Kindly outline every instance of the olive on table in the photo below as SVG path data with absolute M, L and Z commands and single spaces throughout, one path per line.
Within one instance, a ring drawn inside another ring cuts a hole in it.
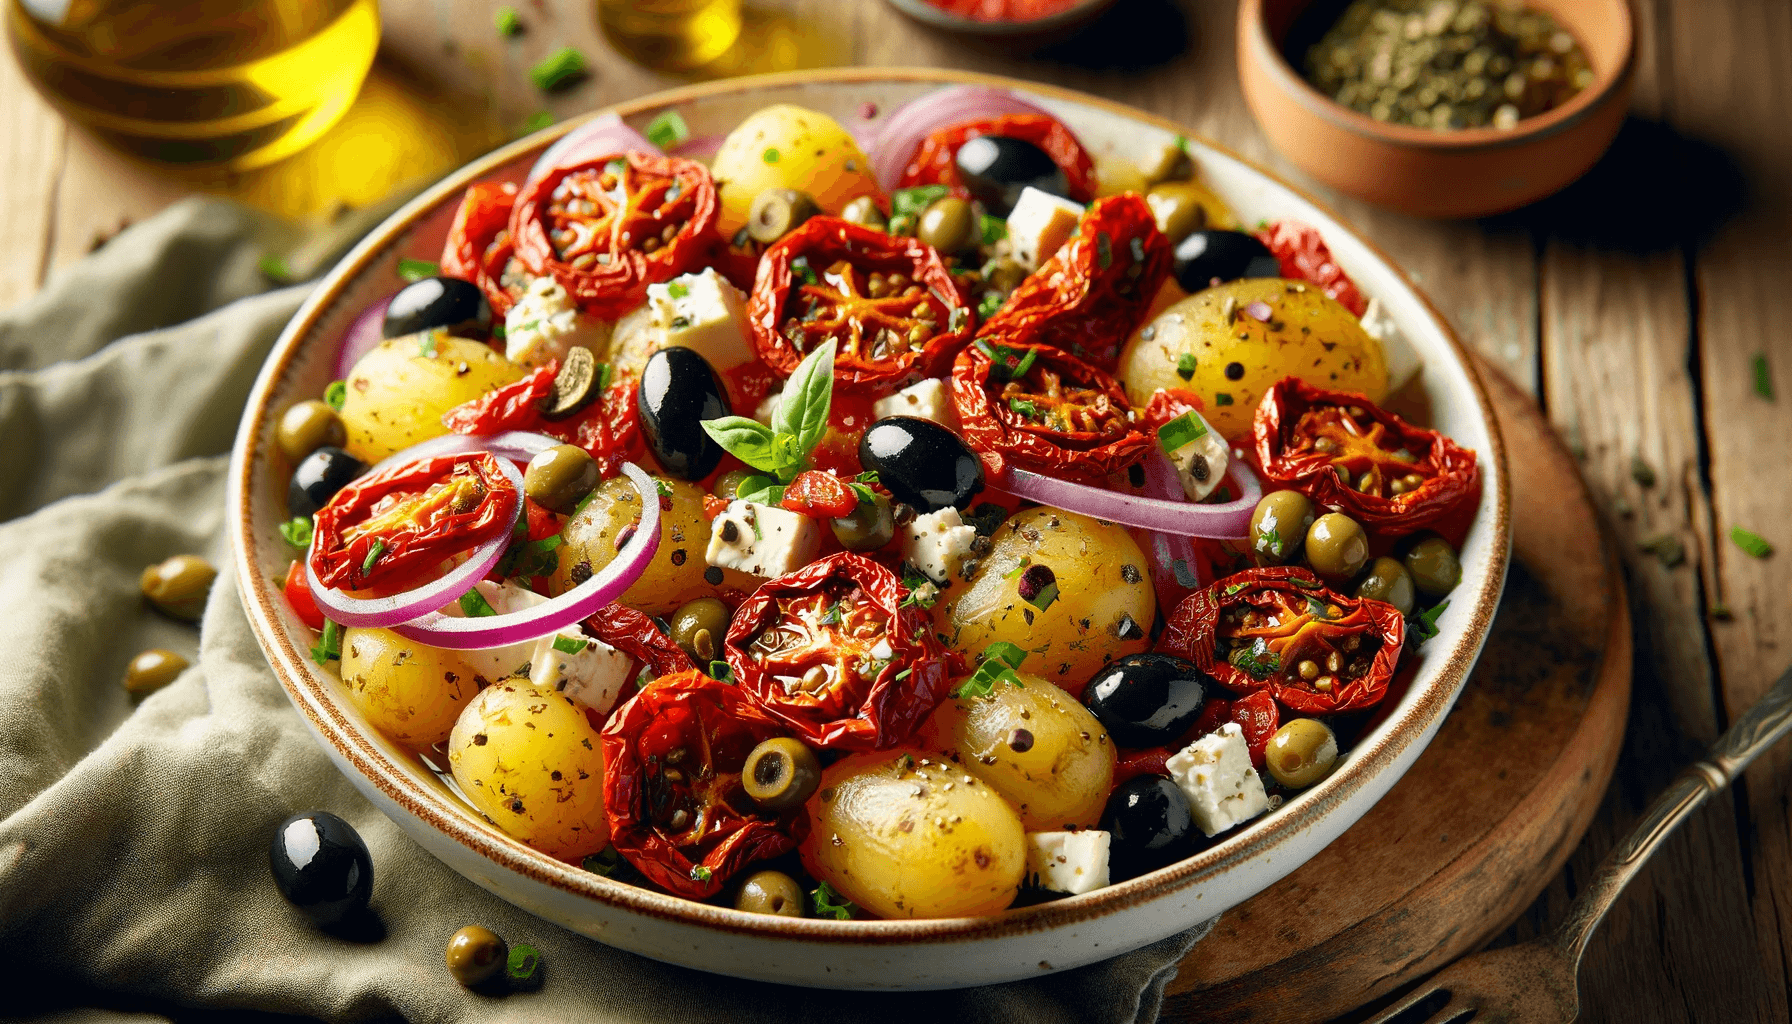
M 1194 231 L 1177 243 L 1173 259 L 1173 272 L 1179 285 L 1191 294 L 1222 283 L 1243 278 L 1272 278 L 1281 276 L 1280 266 L 1275 257 L 1264 244 L 1251 235 L 1236 231 L 1202 229 Z
M 339 416 L 328 404 L 318 400 L 309 400 L 293 405 L 283 414 L 276 429 L 276 442 L 284 454 L 295 463 L 323 446 L 342 447 L 346 442 L 346 430 Z
M 1201 714 L 1206 704 L 1207 685 L 1201 671 L 1192 663 L 1167 654 L 1145 653 L 1124 656 L 1103 667 L 1089 682 L 1082 699 L 1120 747 L 1139 748 L 1169 743 L 1181 736 Z
M 893 539 L 895 528 L 894 511 L 889 501 L 881 495 L 877 495 L 871 500 L 860 500 L 851 515 L 830 519 L 830 526 L 836 539 L 844 549 L 854 551 L 872 551 L 883 547 Z
M 318 926 L 327 927 L 339 923 L 366 908 L 373 884 L 373 865 L 368 849 L 356 830 L 340 817 L 325 811 L 308 811 L 286 819 L 276 828 L 269 851 L 270 868 L 281 894 Z
M 1269 739 L 1265 752 L 1265 764 L 1273 778 L 1284 786 L 1295 789 L 1310 787 L 1330 775 L 1337 762 L 1339 752 L 1335 735 L 1329 727 L 1316 719 L 1297 718 L 1282 725 Z
M 1404 565 L 1418 591 L 1428 597 L 1437 598 L 1446 595 L 1461 581 L 1461 566 L 1458 554 L 1453 546 L 1442 538 L 1434 535 L 1421 538 L 1404 556 Z
M 195 622 L 202 612 L 217 571 L 208 561 L 197 555 L 183 554 L 174 556 L 146 568 L 140 576 L 140 590 L 157 610 L 173 617 Z
M 705 668 L 721 656 L 723 643 L 731 621 L 731 613 L 727 605 L 714 597 L 704 597 L 687 602 L 676 610 L 668 621 L 670 638 L 692 658 L 700 668 Z
M 887 228 L 888 221 L 871 196 L 860 196 L 847 203 L 840 211 L 839 218 L 864 226 L 882 230 Z
M 749 211 L 747 226 L 748 233 L 754 240 L 767 244 L 774 243 L 821 211 L 813 198 L 803 192 L 788 188 L 771 188 L 762 191 L 755 197 Z
M 123 682 L 125 689 L 133 695 L 142 695 L 159 690 L 175 680 L 189 665 L 187 659 L 174 652 L 159 648 L 146 650 L 138 654 L 129 662 Z
M 717 497 L 729 501 L 737 500 L 740 485 L 753 476 L 758 475 L 754 469 L 738 468 L 726 472 L 720 475 L 713 486 L 712 493 Z
M 956 196 L 945 196 L 930 204 L 921 214 L 917 228 L 917 237 L 943 254 L 951 255 L 963 252 L 976 244 L 980 236 L 976 214 L 969 202 Z
M 1101 828 L 1110 833 L 1110 861 L 1112 878 L 1115 882 L 1141 875 L 1174 862 L 1193 852 L 1194 824 L 1188 799 L 1173 781 L 1164 776 L 1149 774 L 1133 778 L 1117 787 L 1109 798 L 1101 820 Z
M 683 480 L 699 480 L 714 471 L 725 451 L 701 426 L 701 421 L 730 416 L 732 409 L 722 384 L 707 360 L 693 349 L 675 346 L 654 351 L 643 368 L 637 400 L 640 423 L 651 453 L 667 474 Z
M 438 328 L 460 337 L 483 339 L 491 335 L 493 311 L 481 290 L 471 282 L 451 277 L 429 277 L 412 283 L 394 295 L 387 307 L 382 324 L 382 337 L 389 339 Z
M 798 808 L 817 790 L 821 776 L 821 769 L 815 754 L 797 739 L 780 737 L 761 742 L 750 752 L 742 769 L 742 784 L 748 796 L 761 807 L 772 812 L 782 812 Z
M 524 475 L 524 493 L 530 499 L 555 513 L 570 514 L 581 500 L 592 492 L 600 482 L 601 472 L 596 462 L 587 451 L 574 445 L 562 444 L 544 450 L 530 461 Z
M 1061 198 L 1070 198 L 1067 175 L 1042 148 L 1026 140 L 998 135 L 984 135 L 967 140 L 957 151 L 955 162 L 964 186 L 996 216 L 1006 217 L 1020 197 L 1023 188 L 1032 187 Z
M 761 870 L 749 875 L 742 883 L 735 897 L 734 908 L 745 912 L 788 917 L 805 917 L 805 895 L 795 879 L 785 873 L 773 870 Z
M 1268 492 L 1261 498 L 1253 514 L 1250 525 L 1250 537 L 1252 552 L 1258 565 L 1279 565 L 1299 562 L 1307 534 L 1317 518 L 1315 508 L 1311 500 L 1299 492 L 1290 490 Z
M 1154 215 L 1159 230 L 1175 245 L 1195 232 L 1207 227 L 1207 210 L 1204 203 L 1209 193 L 1187 181 L 1165 181 L 1150 188 L 1146 196 L 1146 200 Z
M 863 468 L 877 472 L 881 483 L 899 500 L 926 514 L 951 506 L 963 510 L 984 486 L 982 465 L 966 444 L 951 430 L 930 420 L 907 416 L 891 416 L 875 422 L 861 437 L 858 454 Z
M 508 958 L 508 946 L 504 939 L 488 929 L 478 925 L 468 925 L 456 931 L 447 944 L 445 951 L 446 966 L 452 977 L 463 986 L 472 987 L 487 981 L 504 968 Z
M 1356 575 L 1368 560 L 1368 537 L 1359 523 L 1344 514 L 1333 512 L 1318 517 L 1308 529 L 1305 544 L 1305 552 L 1308 563 L 1314 571 L 1324 575 L 1351 577 Z
M 1376 559 L 1371 563 L 1368 571 L 1356 588 L 1356 597 L 1378 600 L 1394 606 L 1403 616 L 1411 613 L 1415 603 L 1414 584 L 1410 575 L 1399 560 L 1384 556 Z
M 293 471 L 288 490 L 288 510 L 293 517 L 310 517 L 323 507 L 343 488 L 366 470 L 366 465 L 343 449 L 332 446 L 324 446 L 317 449 L 300 461 Z

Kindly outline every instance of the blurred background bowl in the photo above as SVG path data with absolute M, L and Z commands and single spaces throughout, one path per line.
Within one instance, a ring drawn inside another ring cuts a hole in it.
M 1005 42 L 1042 45 L 1063 38 L 1094 19 L 1114 4 L 1115 0 L 1084 0 L 1069 8 L 1051 15 L 1024 21 L 984 21 L 953 14 L 924 0 L 888 0 L 889 4 L 916 21 L 941 30 L 972 36 L 1002 37 Z

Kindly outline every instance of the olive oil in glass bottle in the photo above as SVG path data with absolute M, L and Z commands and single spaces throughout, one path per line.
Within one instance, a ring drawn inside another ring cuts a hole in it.
M 597 0 L 598 20 L 611 44 L 630 58 L 650 68 L 675 70 L 699 67 L 717 59 L 734 44 L 742 29 L 741 0 Z

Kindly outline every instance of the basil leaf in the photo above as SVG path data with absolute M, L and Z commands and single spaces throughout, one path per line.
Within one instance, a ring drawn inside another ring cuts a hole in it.
M 772 419 L 772 428 L 775 432 L 792 436 L 803 460 L 819 441 L 827 429 L 831 403 L 836 342 L 830 339 L 807 356 L 785 384 L 781 399 Z
M 721 447 L 754 468 L 767 472 L 776 472 L 778 468 L 776 453 L 775 436 L 772 429 L 749 418 L 738 416 L 729 416 L 701 422 L 701 426 Z

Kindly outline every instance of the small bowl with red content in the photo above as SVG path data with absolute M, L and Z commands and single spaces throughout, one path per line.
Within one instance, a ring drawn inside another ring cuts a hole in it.
M 891 5 L 911 18 L 932 27 L 963 34 L 1004 38 L 1008 42 L 1022 40 L 1043 42 L 1060 37 L 1086 24 L 1113 5 L 1114 0 L 887 0 Z

